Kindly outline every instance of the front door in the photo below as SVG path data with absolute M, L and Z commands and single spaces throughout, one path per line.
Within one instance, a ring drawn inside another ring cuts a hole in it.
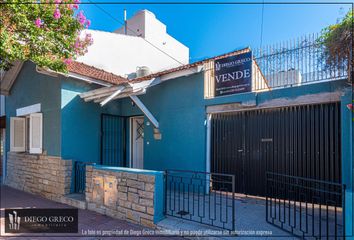
M 131 120 L 131 135 L 130 133 L 131 139 L 131 167 L 133 168 L 142 169 L 144 168 L 143 157 L 144 159 L 144 154 L 143 150 L 144 146 L 144 117 L 132 117 Z

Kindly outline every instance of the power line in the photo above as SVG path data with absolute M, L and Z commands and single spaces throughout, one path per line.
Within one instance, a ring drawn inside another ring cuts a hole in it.
M 134 30 L 126 26 L 128 30 L 134 34 L 135 36 L 140 37 L 145 41 L 156 49 L 163 53 L 167 56 L 174 60 L 175 61 L 182 65 L 185 65 L 185 63 L 183 63 L 169 54 L 167 53 L 163 50 L 146 39 L 138 35 L 138 33 Z M 87 0 L 90 2 L 103 12 L 109 16 L 111 18 L 124 26 L 126 24 L 123 22 L 116 18 L 111 14 L 103 8 L 99 6 L 99 5 L 95 3 L 90 0 Z
M 263 40 L 263 29 L 264 17 L 264 13 L 265 1 L 263 0 L 262 6 L 261 21 L 261 27 L 260 42 L 260 48 L 262 48 Z

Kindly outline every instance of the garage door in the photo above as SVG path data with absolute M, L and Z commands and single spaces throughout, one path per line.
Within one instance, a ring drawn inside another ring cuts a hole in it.
M 330 103 L 326 104 L 308 105 L 237 112 L 212 114 L 211 127 L 211 172 L 217 173 L 236 174 L 235 192 L 259 196 L 265 196 L 266 171 L 333 182 L 341 182 L 340 103 Z

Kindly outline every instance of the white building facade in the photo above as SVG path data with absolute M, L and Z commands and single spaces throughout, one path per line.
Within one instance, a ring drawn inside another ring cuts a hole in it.
M 189 63 L 189 48 L 184 45 L 167 33 L 166 25 L 159 21 L 152 12 L 146 10 L 142 10 L 126 21 L 127 24 L 116 30 L 113 33 L 93 30 L 87 30 L 92 36 L 94 43 L 88 49 L 88 53 L 76 60 L 81 62 L 127 78 L 132 78 L 136 77 L 136 72 L 139 67 L 147 67 L 151 73 L 157 72 L 187 64 Z

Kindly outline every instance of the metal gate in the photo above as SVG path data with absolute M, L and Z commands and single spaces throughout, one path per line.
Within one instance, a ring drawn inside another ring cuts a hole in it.
M 345 231 L 344 219 L 345 201 L 345 186 L 341 184 L 337 183 L 287 175 L 267 172 L 266 177 L 267 190 L 266 205 L 266 221 L 284 230 L 304 239 L 344 239 Z
M 187 220 L 218 227 L 232 231 L 235 230 L 235 206 L 234 195 L 235 179 L 233 175 L 190 171 L 170 170 L 165 171 L 165 215 L 167 215 Z
M 86 175 L 86 166 L 89 165 L 93 165 L 93 163 L 84 162 L 80 161 L 75 161 L 74 164 L 74 180 L 75 178 L 74 187 L 74 193 L 79 193 L 83 194 L 85 193 Z
M 340 103 L 334 103 L 283 107 L 281 108 L 265 109 L 237 112 L 212 114 L 211 125 L 211 172 L 227 174 L 234 174 L 236 178 L 235 192 L 259 196 L 266 196 L 266 181 L 266 171 L 293 176 L 337 183 L 341 183 L 341 158 L 340 107 Z
M 120 166 L 126 166 L 126 121 L 125 117 L 113 115 L 106 114 L 102 114 L 101 117 L 101 165 Z

